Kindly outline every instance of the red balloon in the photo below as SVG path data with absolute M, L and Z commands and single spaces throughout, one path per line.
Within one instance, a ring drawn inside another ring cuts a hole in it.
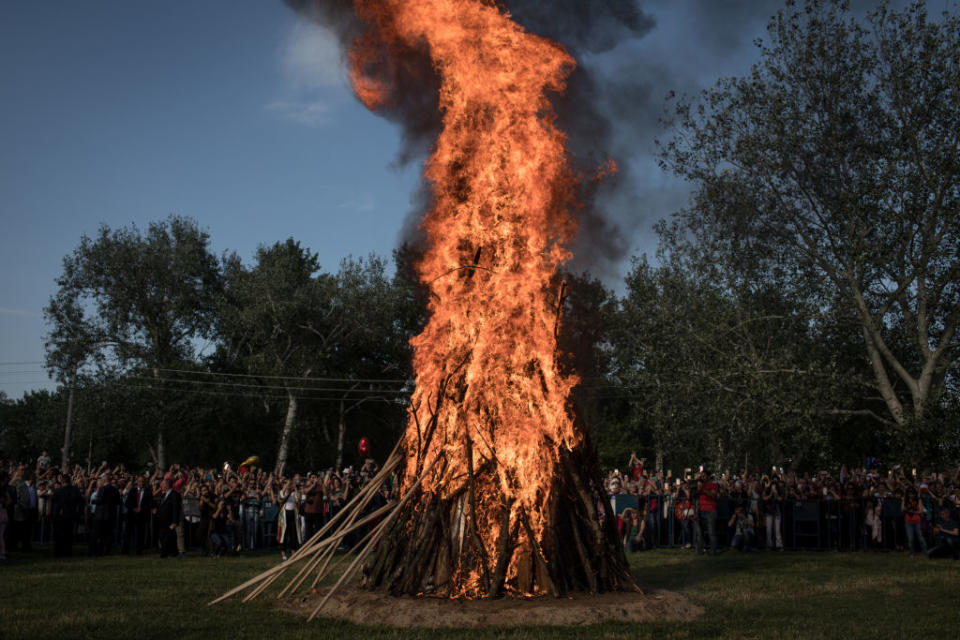
M 358 452 L 361 457 L 365 457 L 369 456 L 370 452 L 370 440 L 366 437 L 362 437 L 358 444 Z

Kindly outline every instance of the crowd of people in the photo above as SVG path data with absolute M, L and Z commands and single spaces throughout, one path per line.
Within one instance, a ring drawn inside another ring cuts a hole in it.
M 0 560 L 8 550 L 30 550 L 34 541 L 53 542 L 55 555 L 70 555 L 80 536 L 91 555 L 109 554 L 118 546 L 121 553 L 140 554 L 147 549 L 158 549 L 162 557 L 182 557 L 192 548 L 214 558 L 251 549 L 278 548 L 283 558 L 322 527 L 380 468 L 371 457 L 359 466 L 300 473 L 271 472 L 251 464 L 216 469 L 171 465 L 166 471 L 137 472 L 103 463 L 95 469 L 77 465 L 60 470 L 44 450 L 34 463 L 0 462 Z M 677 473 L 646 469 L 644 460 L 632 455 L 626 472 L 614 468 L 606 474 L 605 484 L 625 548 L 630 552 L 673 545 L 716 554 L 721 546 L 744 551 L 758 549 L 783 550 L 788 537 L 794 548 L 875 549 L 921 551 L 932 557 L 960 556 L 957 520 L 960 515 L 960 471 L 927 473 L 895 466 L 887 470 L 869 466 L 810 474 L 774 468 L 768 473 L 756 469 L 714 474 L 706 466 Z M 396 498 L 397 480 L 391 477 L 368 507 L 371 511 Z
M 250 464 L 232 468 L 228 463 L 218 469 L 171 465 L 166 471 L 140 472 L 104 462 L 95 469 L 76 464 L 65 470 L 53 465 L 47 451 L 43 451 L 34 464 L 0 461 L 0 559 L 4 559 L 7 550 L 31 550 L 35 541 L 52 542 L 55 555 L 71 555 L 75 544 L 83 539 L 90 555 L 106 555 L 117 549 L 124 554 L 141 554 L 148 549 L 159 549 L 161 557 L 184 557 L 189 549 L 200 550 L 205 556 L 218 557 L 251 549 L 278 548 L 283 558 L 325 524 L 380 469 L 375 459 L 367 458 L 361 466 L 302 473 L 271 472 Z M 395 483 L 387 482 L 371 502 L 372 509 L 393 499 Z
M 619 529 L 626 550 L 637 551 L 675 544 L 701 553 L 717 553 L 721 536 L 728 547 L 746 552 L 755 549 L 784 550 L 785 522 L 791 520 L 794 547 L 844 549 L 921 551 L 931 557 L 960 556 L 958 524 L 960 517 L 960 468 L 950 472 L 920 472 L 895 466 L 883 471 L 879 466 L 864 465 L 854 469 L 844 466 L 837 472 L 798 473 L 774 466 L 768 474 L 757 469 L 715 474 L 708 467 L 688 468 L 675 477 L 671 471 L 647 470 L 644 460 L 632 454 L 626 472 L 612 468 L 605 478 L 607 491 L 616 509 Z

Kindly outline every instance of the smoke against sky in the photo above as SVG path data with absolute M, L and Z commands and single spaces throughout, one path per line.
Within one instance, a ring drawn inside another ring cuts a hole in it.
M 500 5 L 526 30 L 560 42 L 577 60 L 578 66 L 569 79 L 566 93 L 553 97 L 560 128 L 567 134 L 574 167 L 582 175 L 580 231 L 574 246 L 574 270 L 588 269 L 616 287 L 630 255 L 655 247 L 652 224 L 686 204 L 689 186 L 662 172 L 656 161 L 656 138 L 664 136 L 662 121 L 668 95 L 693 95 L 723 76 L 745 74 L 759 53 L 753 41 L 765 36 L 764 26 L 783 5 L 780 1 L 756 2 L 752 0 L 688 0 L 684 2 L 614 0 L 499 0 Z M 391 88 L 387 107 L 377 113 L 400 127 L 401 143 L 393 162 L 397 167 L 423 161 L 439 131 L 441 115 L 436 105 L 439 82 L 425 50 L 385 50 L 382 58 L 366 71 Z M 355 17 L 351 0 L 284 0 L 287 5 L 304 17 L 331 30 L 343 51 L 365 28 Z M 411 196 L 412 208 L 402 228 L 400 240 L 417 243 L 417 222 L 429 205 L 429 191 L 422 183 Z M 619 172 L 597 183 L 590 178 L 611 158 L 618 164 Z M 875 4 L 866 0 L 851 2 L 855 13 L 863 13 Z
M 556 0 L 548 3 L 535 0 L 505 0 L 502 5 L 525 30 L 561 42 L 578 60 L 578 66 L 569 79 L 568 90 L 554 99 L 560 128 L 566 133 L 575 169 L 584 176 L 580 197 L 583 208 L 579 213 L 581 228 L 574 250 L 575 267 L 605 268 L 619 260 L 632 248 L 631 239 L 636 225 L 645 217 L 636 215 L 637 195 L 632 176 L 633 151 L 614 142 L 632 138 L 623 131 L 633 127 L 633 111 L 622 108 L 640 96 L 651 98 L 653 91 L 644 74 L 603 72 L 610 62 L 598 56 L 615 50 L 623 43 L 644 37 L 657 22 L 636 4 L 619 0 Z M 365 70 L 392 90 L 381 115 L 402 127 L 403 143 L 396 159 L 399 165 L 424 159 L 440 128 L 441 117 L 437 102 L 439 82 L 427 53 L 421 49 L 384 49 L 381 61 Z M 333 29 L 343 47 L 365 30 L 353 16 L 351 4 L 348 0 L 286 0 L 289 7 Z M 422 187 L 404 231 L 407 240 L 415 239 L 416 220 L 422 215 L 426 199 Z M 612 157 L 619 166 L 618 174 L 598 183 L 591 179 Z

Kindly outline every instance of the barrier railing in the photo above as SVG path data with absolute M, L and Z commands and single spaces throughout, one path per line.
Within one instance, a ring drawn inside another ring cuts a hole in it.
M 238 520 L 228 521 L 228 535 L 233 549 L 239 544 L 241 549 L 248 550 L 272 549 L 277 547 L 276 524 L 280 512 L 278 505 L 269 500 L 245 500 L 238 505 Z M 189 549 L 207 549 L 210 531 L 202 530 L 205 525 L 200 508 L 199 499 L 187 496 L 183 501 L 183 533 L 185 546 Z M 299 526 L 304 540 L 335 516 L 339 507 L 334 501 L 324 501 L 321 513 L 316 515 L 300 514 Z M 87 504 L 80 517 L 73 523 L 73 539 L 76 544 L 92 544 L 96 535 L 94 512 Z M 111 523 L 111 547 L 122 548 L 128 535 L 127 528 L 132 526 L 126 508 L 122 505 L 116 508 L 113 516 L 108 519 Z M 32 526 L 30 537 L 33 544 L 53 544 L 53 516 L 42 512 Z M 144 548 L 149 549 L 155 548 L 159 542 L 157 515 L 150 513 L 144 531 Z M 8 527 L 8 533 L 13 536 L 13 527 Z
M 851 551 L 869 549 L 888 551 L 903 548 L 906 539 L 901 499 L 888 497 L 884 498 L 853 498 L 809 500 L 784 499 L 777 502 L 776 507 L 780 515 L 780 532 L 784 547 L 793 550 L 836 550 Z M 674 496 L 667 494 L 651 494 L 656 509 L 649 508 L 649 497 L 631 494 L 608 495 L 623 538 L 625 522 L 622 517 L 627 508 L 640 511 L 646 526 L 643 548 L 664 547 L 677 547 L 694 540 L 685 540 L 685 529 L 696 529 L 700 515 L 696 512 L 689 528 L 677 517 Z M 717 501 L 716 534 L 718 539 L 718 548 L 728 547 L 733 536 L 729 522 L 737 505 L 749 508 L 751 501 L 720 497 Z M 761 549 L 767 546 L 765 502 L 759 499 L 754 525 L 755 548 Z M 880 537 L 879 543 L 874 541 L 867 517 L 868 506 L 877 514 Z M 923 530 L 928 547 L 933 543 L 932 529 L 937 523 L 936 518 L 929 518 Z
M 785 548 L 796 550 L 895 550 L 903 547 L 906 540 L 902 504 L 898 498 L 800 500 L 788 499 L 778 501 L 781 536 Z M 622 514 L 629 508 L 640 511 L 645 521 L 646 529 L 644 548 L 681 546 L 686 543 L 693 544 L 698 513 L 690 525 L 677 518 L 675 497 L 670 494 L 651 494 L 654 500 L 632 494 L 619 494 L 608 497 L 623 536 Z M 239 506 L 239 520 L 227 526 L 233 549 L 238 543 L 241 549 L 269 549 L 277 547 L 276 520 L 279 514 L 279 506 L 268 500 L 243 502 Z M 184 500 L 184 542 L 189 549 L 205 549 L 210 531 L 202 531 L 199 503 L 192 497 Z M 737 505 L 750 503 L 722 497 L 717 499 L 716 533 L 719 547 L 729 547 L 732 536 L 728 523 Z M 301 514 L 300 524 L 305 538 L 336 515 L 337 504 L 325 500 L 321 514 L 308 518 Z M 42 514 L 34 525 L 30 538 L 37 544 L 53 543 L 53 518 L 48 514 Z M 91 509 L 85 508 L 82 516 L 74 525 L 74 542 L 91 544 L 94 526 Z M 126 527 L 131 526 L 125 508 L 120 506 L 112 519 L 112 545 L 119 548 L 127 536 Z M 756 549 L 767 547 L 765 505 L 762 500 L 757 503 L 757 517 L 754 525 Z M 151 514 L 144 532 L 145 548 L 155 548 L 159 540 L 155 515 Z M 932 527 L 938 523 L 930 509 L 923 531 L 928 547 L 933 544 Z M 880 540 L 876 542 L 867 516 L 871 508 L 876 514 Z

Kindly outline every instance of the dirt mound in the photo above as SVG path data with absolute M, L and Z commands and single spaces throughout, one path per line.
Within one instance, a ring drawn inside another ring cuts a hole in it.
M 366 625 L 374 624 L 396 627 L 457 628 L 513 627 L 522 626 L 584 626 L 610 621 L 639 622 L 667 620 L 690 620 L 702 614 L 704 610 L 679 594 L 667 591 L 655 591 L 643 594 L 618 592 L 599 595 L 580 595 L 564 598 L 539 597 L 526 599 L 506 598 L 495 600 L 458 600 L 423 597 L 394 597 L 357 588 L 340 588 L 321 611 L 321 617 L 335 618 Z M 309 615 L 325 594 L 326 589 L 314 594 L 297 596 L 280 601 L 281 609 L 305 616 Z

